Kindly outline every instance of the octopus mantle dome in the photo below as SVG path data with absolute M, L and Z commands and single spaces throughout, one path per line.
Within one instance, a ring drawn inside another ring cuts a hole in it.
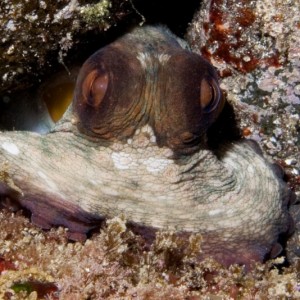
M 3 205 L 20 205 L 31 211 L 31 220 L 43 228 L 60 225 L 68 227 L 71 239 L 79 239 L 106 218 L 123 215 L 131 226 L 154 231 L 162 229 L 175 231 L 185 236 L 199 232 L 203 237 L 201 257 L 209 255 L 226 264 L 235 263 L 249 264 L 252 260 L 261 262 L 271 250 L 278 249 L 277 242 L 279 234 L 289 231 L 290 223 L 288 204 L 291 194 L 277 169 L 262 156 L 257 145 L 250 141 L 236 141 L 219 145 L 217 152 L 210 149 L 207 143 L 207 131 L 218 118 L 223 108 L 225 101 L 219 86 L 216 71 L 208 62 L 198 55 L 189 51 L 185 44 L 165 28 L 148 26 L 136 29 L 95 53 L 86 61 L 79 72 L 72 106 L 52 131 L 44 135 L 30 132 L 0 132 L 0 193 Z

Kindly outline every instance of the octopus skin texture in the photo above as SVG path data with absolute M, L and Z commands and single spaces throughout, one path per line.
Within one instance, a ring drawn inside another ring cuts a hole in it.
M 58 225 L 69 227 L 70 239 L 81 239 L 92 229 L 98 226 L 104 219 L 123 215 L 131 227 L 150 233 L 159 230 L 176 231 L 184 237 L 198 232 L 203 236 L 202 250 L 198 258 L 210 256 L 227 265 L 234 263 L 250 265 L 252 261 L 263 261 L 271 251 L 276 254 L 278 236 L 288 231 L 291 225 L 288 209 L 291 193 L 283 181 L 279 171 L 263 157 L 258 147 L 254 142 L 242 140 L 219 144 L 217 150 L 210 149 L 207 140 L 207 132 L 218 119 L 225 104 L 215 69 L 200 56 L 190 51 L 187 46 L 164 27 L 145 26 L 134 30 L 96 52 L 83 65 L 78 76 L 72 106 L 52 131 L 46 134 L 13 131 L 0 133 L 0 194 L 3 205 L 12 206 L 19 205 L 30 211 L 32 222 L 46 229 Z

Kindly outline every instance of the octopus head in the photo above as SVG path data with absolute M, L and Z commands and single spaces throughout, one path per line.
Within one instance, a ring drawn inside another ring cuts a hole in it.
M 170 42 L 165 42 L 165 38 L 160 31 L 147 28 L 148 32 L 156 37 L 157 43 L 161 42 L 159 47 L 153 47 L 153 38 L 146 35 L 144 30 L 136 30 L 131 34 L 101 49 L 89 58 L 82 67 L 78 77 L 73 106 L 78 120 L 79 129 L 89 135 L 110 141 L 118 140 L 122 141 L 132 137 L 137 130 L 147 124 L 153 129 L 159 146 L 166 146 L 170 148 L 176 153 L 191 153 L 199 149 L 205 143 L 205 133 L 212 123 L 216 120 L 224 105 L 224 98 L 220 89 L 216 72 L 213 66 L 200 56 L 185 49 L 174 39 Z

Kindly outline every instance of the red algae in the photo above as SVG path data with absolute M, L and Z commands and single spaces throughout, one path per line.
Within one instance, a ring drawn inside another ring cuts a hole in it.
M 5 260 L 6 259 L 0 258 L 0 276 L 2 272 L 9 270 L 16 270 L 16 268 L 13 262 Z
M 254 10 L 254 2 L 243 0 L 237 5 L 236 1 L 212 0 L 210 4 L 208 20 L 202 25 L 207 39 L 205 43 L 201 48 L 201 53 L 210 60 L 212 56 L 217 60 L 225 62 L 229 64 L 240 72 L 245 73 L 251 72 L 263 64 L 270 66 L 280 66 L 280 59 L 279 52 L 271 47 L 266 54 L 256 50 L 250 42 L 249 44 L 248 32 L 254 29 L 259 22 Z M 260 39 L 259 35 L 257 38 Z

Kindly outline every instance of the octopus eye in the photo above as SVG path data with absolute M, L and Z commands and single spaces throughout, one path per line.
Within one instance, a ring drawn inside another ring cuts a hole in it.
M 222 93 L 216 81 L 217 80 L 211 79 L 213 80 L 208 80 L 204 78 L 201 82 L 200 97 L 200 104 L 206 114 L 216 109 L 221 101 L 222 97 Z
M 107 73 L 99 74 L 98 70 L 94 70 L 87 75 L 83 83 L 82 88 L 82 93 L 84 101 L 85 102 L 89 105 L 93 107 L 98 107 L 101 103 L 105 96 L 107 90 L 109 79 L 109 77 Z

